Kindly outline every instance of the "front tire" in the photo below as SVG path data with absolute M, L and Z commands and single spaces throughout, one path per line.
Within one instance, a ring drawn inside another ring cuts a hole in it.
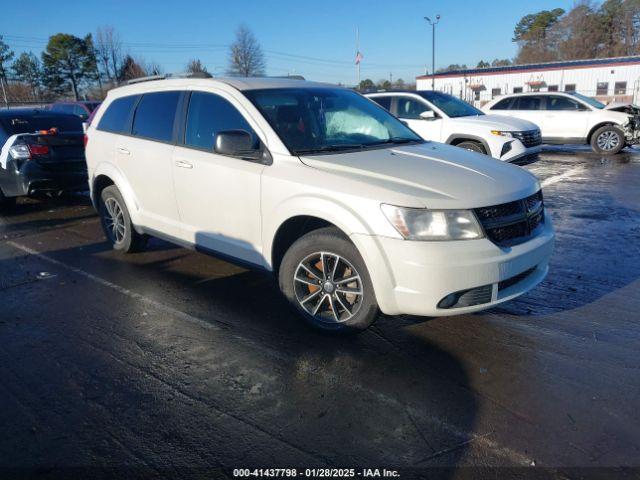
M 592 150 L 596 153 L 604 155 L 613 155 L 618 153 L 625 145 L 625 139 L 624 134 L 619 127 L 612 125 L 606 125 L 596 130 L 591 137 L 591 144 Z
M 473 141 L 465 141 L 461 142 L 456 145 L 457 147 L 476 152 L 478 153 L 487 154 L 484 147 L 481 143 Z
M 373 324 L 379 313 L 371 280 L 364 261 L 355 247 L 343 233 L 336 228 L 330 227 L 310 232 L 296 241 L 285 254 L 279 269 L 279 285 L 282 292 L 294 309 L 312 326 L 322 331 L 336 333 L 351 333 L 363 331 Z
M 116 186 L 113 185 L 105 188 L 101 193 L 100 202 L 100 215 L 102 227 L 108 242 L 112 245 L 113 249 L 121 251 L 125 253 L 131 253 L 143 250 L 145 246 L 148 237 L 136 232 L 131 221 L 130 216 L 123 198 Z

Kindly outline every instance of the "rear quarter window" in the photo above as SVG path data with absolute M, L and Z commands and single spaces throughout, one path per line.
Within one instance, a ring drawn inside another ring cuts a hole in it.
M 135 95 L 133 96 L 122 97 L 115 100 L 109 104 L 98 125 L 98 130 L 101 130 L 114 133 L 130 133 L 130 122 L 133 109 L 138 100 L 139 96 Z
M 372 100 L 382 107 L 389 111 L 391 110 L 391 103 L 392 97 L 390 96 L 381 96 L 379 97 L 370 97 Z

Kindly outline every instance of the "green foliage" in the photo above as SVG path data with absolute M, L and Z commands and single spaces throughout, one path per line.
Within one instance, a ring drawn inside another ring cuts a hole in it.
M 513 65 L 513 61 L 509 59 L 499 59 L 495 58 L 491 63 L 491 66 L 494 67 L 510 66 Z
M 31 52 L 28 53 L 24 52 L 13 62 L 12 68 L 18 80 L 22 81 L 28 84 L 31 88 L 34 98 L 37 97 L 37 91 L 42 82 L 42 70 L 40 62 L 36 56 Z
M 367 78 L 361 81 L 358 86 L 358 90 L 363 91 L 371 90 L 376 88 L 375 84 L 372 80 Z
M 525 15 L 518 23 L 515 27 L 513 41 L 527 41 L 544 38 L 549 28 L 558 21 L 558 20 L 566 11 L 560 7 L 552 10 L 545 10 L 532 14 Z
M 190 73 L 208 73 L 206 68 L 199 59 L 193 59 L 188 62 L 188 63 L 186 67 L 186 71 Z
M 491 64 L 490 63 L 483 60 L 482 60 L 480 61 L 479 61 L 476 67 L 477 68 L 486 68 L 491 66 Z
M 11 60 L 14 56 L 14 52 L 10 49 L 9 45 L 4 42 L 1 34 L 0 36 L 0 78 L 6 81 L 6 69 L 5 64 Z
M 452 64 L 448 66 L 443 68 L 441 68 L 436 70 L 436 73 L 465 70 L 468 69 L 467 65 L 465 64 Z
M 42 58 L 44 70 L 44 84 L 55 93 L 63 94 L 71 91 L 77 101 L 80 97 L 79 92 L 81 87 L 96 79 L 97 65 L 90 33 L 83 39 L 70 34 L 59 33 L 50 37 L 45 50 L 42 54 Z

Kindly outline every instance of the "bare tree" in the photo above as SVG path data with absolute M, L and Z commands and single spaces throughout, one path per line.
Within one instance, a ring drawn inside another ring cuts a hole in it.
M 241 25 L 236 32 L 236 39 L 230 48 L 229 67 L 227 73 L 232 76 L 241 76 L 246 77 L 257 76 L 261 76 L 265 74 L 266 65 L 263 52 L 257 40 L 249 28 L 245 25 Z
M 192 73 L 207 73 L 207 68 L 203 65 L 199 59 L 192 59 L 187 63 L 186 70 L 187 72 Z
M 121 69 L 123 62 L 122 42 L 118 33 L 110 26 L 106 26 L 97 28 L 95 40 L 95 51 L 104 74 L 108 80 L 113 81 L 117 78 L 118 74 Z

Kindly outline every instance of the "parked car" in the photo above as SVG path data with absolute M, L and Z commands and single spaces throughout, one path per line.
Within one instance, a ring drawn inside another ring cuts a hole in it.
M 101 102 L 95 101 L 63 101 L 54 103 L 50 106 L 50 110 L 52 111 L 70 114 L 78 116 L 84 121 L 86 121 L 92 113 L 97 109 Z
M 492 156 L 500 160 L 529 162 L 535 160 L 539 154 L 541 141 L 540 130 L 534 123 L 497 115 L 487 115 L 473 106 L 451 95 L 435 91 L 410 91 L 402 92 L 394 91 L 390 92 L 367 94 L 367 96 L 399 118 L 424 139 L 445 143 Z
M 594 99 L 575 92 L 537 92 L 508 95 L 497 98 L 486 104 L 483 108 L 486 113 L 498 113 L 530 121 L 540 125 L 543 142 L 549 144 L 590 144 L 594 152 L 602 154 L 616 154 L 627 145 L 637 144 L 640 139 L 640 110 L 632 105 L 621 103 L 615 103 L 607 106 Z
M 530 172 L 483 155 L 439 143 L 426 142 L 383 108 L 351 90 L 310 82 L 272 78 L 224 79 L 154 79 L 111 90 L 87 131 L 87 154 L 92 200 L 101 217 L 107 239 L 118 251 L 133 252 L 143 248 L 148 234 L 275 273 L 281 291 L 301 316 L 315 327 L 328 331 L 360 331 L 372 324 L 378 313 L 442 316 L 483 310 L 525 293 L 546 277 L 554 236 L 550 218 L 545 214 L 540 184 Z
M 87 171 L 84 153 L 82 122 L 77 116 L 35 109 L 0 110 L 0 143 L 2 147 L 0 155 L 0 207 L 6 207 L 15 203 L 16 197 L 42 192 L 53 193 L 88 189 Z

